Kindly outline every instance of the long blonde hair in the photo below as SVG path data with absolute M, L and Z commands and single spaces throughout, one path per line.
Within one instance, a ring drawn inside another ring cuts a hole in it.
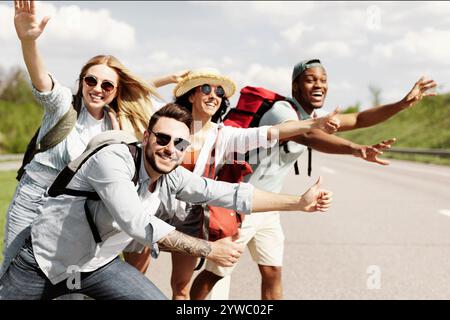
M 77 97 L 82 99 L 82 81 L 89 68 L 95 65 L 103 64 L 115 70 L 119 76 L 118 91 L 116 98 L 108 105 L 116 112 L 120 129 L 133 133 L 138 139 L 142 139 L 143 134 L 147 127 L 153 111 L 152 105 L 150 97 L 154 96 L 161 99 L 155 88 L 130 72 L 118 59 L 110 55 L 99 55 L 92 58 L 85 64 L 81 70 L 78 81 L 79 83 Z

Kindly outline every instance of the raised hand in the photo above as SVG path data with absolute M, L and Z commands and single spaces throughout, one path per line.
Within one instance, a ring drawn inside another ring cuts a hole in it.
M 431 80 L 425 80 L 425 78 L 421 77 L 415 84 L 411 90 L 405 97 L 402 101 L 405 105 L 406 108 L 413 106 L 416 102 L 420 101 L 423 97 L 428 96 L 434 96 L 437 94 L 434 92 L 429 92 L 429 90 L 435 88 L 437 85 L 435 81 L 430 79 Z
M 316 212 L 314 211 L 326 212 L 331 205 L 333 192 L 322 189 L 321 188 L 322 179 L 323 178 L 319 177 L 316 183 L 302 195 L 300 203 L 301 210 L 307 212 Z
M 375 144 L 371 146 L 357 145 L 353 146 L 354 150 L 353 155 L 361 158 L 369 162 L 373 162 L 382 165 L 388 165 L 389 161 L 383 159 L 379 159 L 378 156 L 382 155 L 384 150 L 389 149 L 393 143 L 397 140 L 393 137 L 392 139 L 384 140 L 379 143 Z
M 184 78 L 189 75 L 190 71 L 191 70 L 184 70 L 173 74 L 169 75 L 171 83 L 177 83 L 181 81 Z
M 33 41 L 37 39 L 43 32 L 45 27 L 50 19 L 50 17 L 46 16 L 39 23 L 36 19 L 35 9 L 35 5 L 34 1 L 18 1 L 14 1 L 15 9 L 14 23 L 16 31 L 18 38 L 22 41 Z
M 315 118 L 313 123 L 312 128 L 320 129 L 325 132 L 331 134 L 336 133 L 340 125 L 340 120 L 335 116 L 340 112 L 339 108 L 336 108 L 333 112 L 324 117 L 319 118 Z

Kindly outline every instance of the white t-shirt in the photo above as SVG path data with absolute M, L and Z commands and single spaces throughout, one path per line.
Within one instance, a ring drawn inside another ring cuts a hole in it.
M 249 154 L 249 163 L 252 165 L 253 173 L 245 178 L 245 181 L 250 183 L 256 187 L 263 190 L 277 193 L 281 192 L 286 177 L 292 168 L 295 162 L 308 147 L 288 140 L 286 148 L 282 145 L 269 149 L 265 149 L 261 148 L 257 151 L 251 151 Z M 296 112 L 289 102 L 285 101 L 277 101 L 263 116 L 260 122 L 260 126 L 275 125 L 291 120 L 305 120 L 311 118 L 303 109 Z M 317 116 L 322 117 L 328 113 L 319 109 L 315 111 Z M 298 103 L 296 107 L 301 108 Z

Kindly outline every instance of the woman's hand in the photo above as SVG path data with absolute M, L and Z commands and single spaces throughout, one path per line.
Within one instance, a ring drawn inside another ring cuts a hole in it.
M 49 15 L 45 17 L 39 23 L 36 19 L 35 10 L 35 5 L 34 1 L 18 1 L 14 1 L 15 7 L 14 26 L 15 24 L 16 31 L 18 38 L 22 41 L 34 41 L 41 35 L 45 28 L 45 27 L 50 19 Z

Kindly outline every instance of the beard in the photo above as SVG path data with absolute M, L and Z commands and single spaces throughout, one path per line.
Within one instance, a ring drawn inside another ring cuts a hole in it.
M 165 170 L 159 167 L 156 163 L 156 161 L 154 155 L 146 152 L 145 155 L 146 159 L 154 171 L 160 174 L 167 174 L 171 172 L 177 168 L 179 164 L 179 163 L 174 164 L 174 165 L 171 169 Z

